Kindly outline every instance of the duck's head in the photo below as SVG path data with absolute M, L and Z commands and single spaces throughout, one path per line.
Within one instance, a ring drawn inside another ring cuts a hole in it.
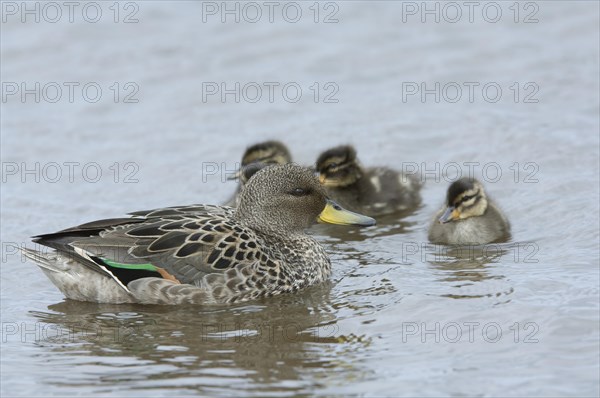
M 282 164 L 286 164 L 292 161 L 290 153 L 287 147 L 282 143 L 278 141 L 267 141 L 253 145 L 247 148 L 242 158 L 241 166 L 243 167 L 255 162 L 260 162 L 267 165 Z
M 367 226 L 376 224 L 374 219 L 344 209 L 334 202 L 327 198 L 325 191 L 311 170 L 294 164 L 287 164 L 261 168 L 254 173 L 242 190 L 239 204 L 236 211 L 236 217 L 245 224 L 259 231 L 278 234 L 284 237 L 286 233 L 301 232 L 317 221 L 336 224 Z
M 362 173 L 361 168 L 358 162 L 355 149 L 352 146 L 346 145 L 332 148 L 322 153 L 319 157 L 316 163 L 316 170 L 319 174 L 319 179 L 322 184 L 327 187 L 344 187 L 352 184 L 362 177 Z
M 447 191 L 446 204 L 446 208 L 439 220 L 441 224 L 483 215 L 487 208 L 487 198 L 482 184 L 474 178 L 461 178 L 451 184 Z

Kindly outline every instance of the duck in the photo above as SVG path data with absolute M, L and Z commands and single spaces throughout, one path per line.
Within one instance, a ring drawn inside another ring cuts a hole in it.
M 331 264 L 325 249 L 305 231 L 316 221 L 341 225 L 371 226 L 376 222 L 372 218 L 346 210 L 330 199 L 311 170 L 292 164 L 264 167 L 253 175 L 242 191 L 239 205 L 236 209 L 217 205 L 199 205 L 177 206 L 129 213 L 129 217 L 117 218 L 95 221 L 53 233 L 35 236 L 33 242 L 55 250 L 22 249 L 24 256 L 38 265 L 50 280 L 69 300 L 117 304 L 126 303 L 168 305 L 189 304 L 203 305 L 236 303 L 293 292 L 326 281 L 331 273 Z
M 479 245 L 506 241 L 510 236 L 510 223 L 498 206 L 488 197 L 481 182 L 474 178 L 461 178 L 451 184 L 448 189 L 444 206 L 435 215 L 431 223 L 428 234 L 429 240 L 433 243 L 451 245 Z
M 413 209 L 419 205 L 421 200 L 420 191 L 422 185 L 419 177 L 415 175 L 402 173 L 385 167 L 362 168 L 358 160 L 355 148 L 350 145 L 342 145 L 327 150 L 320 154 L 316 162 L 316 169 L 321 183 L 326 189 L 330 197 L 346 208 L 371 216 L 380 216 Z
M 233 196 L 224 204 L 231 207 L 235 207 L 239 204 L 240 193 L 247 180 L 241 171 L 254 163 L 260 163 L 261 167 L 273 165 L 281 165 L 293 162 L 292 158 L 289 150 L 286 145 L 279 141 L 274 140 L 270 140 L 255 144 L 247 148 L 243 154 L 239 171 L 233 175 L 232 179 L 238 179 L 238 186 Z

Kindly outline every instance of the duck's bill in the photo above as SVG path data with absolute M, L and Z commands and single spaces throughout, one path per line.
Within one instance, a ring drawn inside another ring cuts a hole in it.
M 230 181 L 235 180 L 239 180 L 242 171 L 243 170 L 239 169 L 233 173 L 228 174 L 226 178 L 226 179 Z
M 369 226 L 375 225 L 376 223 L 375 219 L 367 216 L 352 212 L 343 208 L 332 200 L 328 200 L 325 208 L 318 217 L 318 221 L 321 222 L 339 225 L 346 225 Z
M 460 218 L 460 212 L 453 206 L 448 206 L 442 216 L 439 218 L 439 222 L 443 224 L 446 223 L 456 220 Z

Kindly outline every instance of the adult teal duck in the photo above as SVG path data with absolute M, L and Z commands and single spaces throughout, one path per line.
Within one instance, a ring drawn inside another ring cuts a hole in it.
M 213 304 L 237 302 L 292 292 L 324 281 L 330 276 L 330 261 L 323 247 L 304 231 L 317 220 L 328 223 L 366 226 L 376 223 L 372 218 L 347 211 L 329 199 L 312 171 L 293 164 L 266 167 L 257 171 L 244 187 L 238 208 L 208 205 L 190 205 L 130 213 L 131 217 L 96 221 L 60 231 L 35 237 L 35 242 L 56 249 L 50 253 L 23 248 L 24 255 L 36 263 L 68 299 L 108 303 L 177 304 Z

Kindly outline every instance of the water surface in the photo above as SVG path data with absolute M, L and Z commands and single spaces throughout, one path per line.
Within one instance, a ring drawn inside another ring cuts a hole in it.
M 364 396 L 598 396 L 599 348 L 599 19 L 597 2 L 536 1 L 538 23 L 514 23 L 509 3 L 501 2 L 504 18 L 493 24 L 478 16 L 473 23 L 402 19 L 403 2 L 337 2 L 336 23 L 314 23 L 308 3 L 302 3 L 304 17 L 296 24 L 284 20 L 223 23 L 212 17 L 203 22 L 202 3 L 138 2 L 137 23 L 114 23 L 107 3 L 101 22 L 22 23 L 11 16 L 2 26 L 2 82 L 98 83 L 104 95 L 94 104 L 79 95 L 53 103 L 11 96 L 2 102 L 2 297 L 1 392 L 5 396 L 93 395 L 136 396 L 191 395 L 248 396 L 357 395 Z M 231 170 L 248 144 L 275 137 L 289 144 L 297 163 L 312 164 L 321 150 L 342 143 L 354 143 L 363 165 L 386 165 L 400 169 L 417 165 L 427 176 L 421 207 L 409 215 L 382 218 L 377 226 L 359 230 L 319 225 L 310 230 L 329 250 L 333 264 L 332 282 L 292 295 L 222 308 L 103 305 L 66 301 L 35 266 L 14 253 L 14 245 L 32 246 L 29 236 L 135 210 L 190 203 L 223 203 L 236 187 L 208 171 L 215 163 Z M 427 244 L 427 225 L 442 203 L 447 186 L 456 173 L 453 163 L 468 171 L 464 162 L 478 162 L 475 172 L 512 221 L 512 241 L 483 250 L 458 252 Z M 296 82 L 304 91 L 295 104 L 278 97 L 253 102 L 203 97 L 205 83 Z M 423 83 L 496 83 L 504 90 L 501 99 L 492 103 L 481 97 L 436 103 L 433 95 L 403 97 L 403 86 Z M 136 83 L 138 103 L 124 103 L 125 83 Z M 325 83 L 335 83 L 337 103 L 324 103 Z M 539 87 L 531 102 L 523 101 L 533 82 Z M 310 88 L 317 82 L 321 91 L 317 103 Z M 71 182 L 65 162 L 76 162 Z M 109 87 L 120 83 L 118 102 Z M 61 177 L 51 173 L 58 163 Z M 513 83 L 521 90 L 516 101 Z

